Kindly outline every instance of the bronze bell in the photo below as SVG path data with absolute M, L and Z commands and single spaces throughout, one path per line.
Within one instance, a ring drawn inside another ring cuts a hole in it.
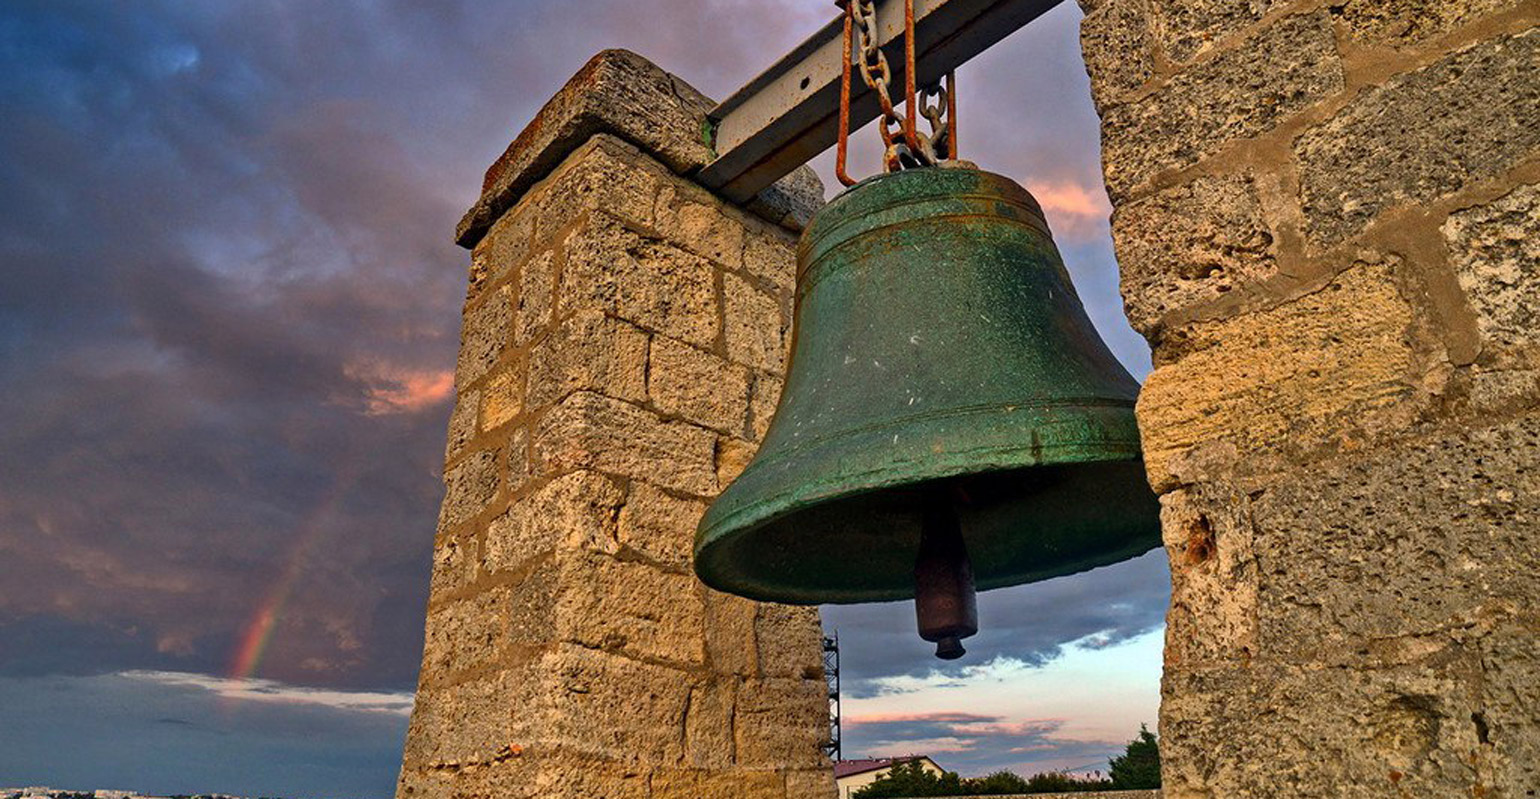
M 799 243 L 794 340 L 785 386 L 774 418 L 755 458 L 709 509 L 700 523 L 695 546 L 696 573 L 711 587 L 756 599 L 799 604 L 867 602 L 915 597 L 921 634 L 945 659 L 962 655 L 961 639 L 977 632 L 974 590 L 1028 583 L 1110 564 L 1144 553 L 1160 544 L 1157 501 L 1145 479 L 1133 411 L 1138 385 L 1099 339 L 1074 290 L 1037 203 L 1023 187 L 1000 175 L 962 167 L 914 169 L 869 177 L 817 212 Z

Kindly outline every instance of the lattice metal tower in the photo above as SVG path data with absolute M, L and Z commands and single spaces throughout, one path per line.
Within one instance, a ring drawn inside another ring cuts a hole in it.
M 840 660 L 838 636 L 836 631 L 833 635 L 823 637 L 823 659 L 824 673 L 828 690 L 830 736 L 825 748 L 832 760 L 837 761 L 841 759 L 840 682 Z

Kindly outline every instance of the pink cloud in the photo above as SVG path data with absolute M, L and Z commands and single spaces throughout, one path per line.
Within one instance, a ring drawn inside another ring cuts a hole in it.
M 363 384 L 365 414 L 372 416 L 420 411 L 438 404 L 449 397 L 454 388 L 454 376 L 452 370 L 422 370 L 376 361 L 360 361 L 344 365 L 344 376 Z

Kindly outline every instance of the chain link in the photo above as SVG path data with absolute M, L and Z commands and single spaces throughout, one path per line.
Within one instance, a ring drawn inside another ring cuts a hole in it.
M 884 164 L 886 171 L 894 171 L 905 168 L 932 165 L 938 160 L 930 136 L 916 131 L 913 142 L 906 141 L 904 135 L 908 119 L 894 104 L 889 86 L 892 79 L 892 72 L 886 57 L 878 45 L 877 18 L 874 0 L 849 0 L 860 57 L 856 63 L 863 79 L 877 97 L 881 108 L 879 130 L 885 147 Z M 934 132 L 935 121 L 931 120 Z

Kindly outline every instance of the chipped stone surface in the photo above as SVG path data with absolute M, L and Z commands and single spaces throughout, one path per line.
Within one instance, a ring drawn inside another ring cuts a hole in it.
M 621 545 L 635 550 L 644 556 L 661 564 L 682 570 L 690 568 L 694 531 L 708 504 L 701 501 L 676 497 L 648 483 L 632 480 L 629 494 L 618 518 L 618 538 Z
M 522 413 L 524 406 L 524 372 L 522 362 L 515 362 L 500 370 L 485 384 L 480 413 L 480 426 L 482 430 L 493 430 L 516 418 Z
M 1522 186 L 1488 204 L 1467 209 L 1452 215 L 1442 229 L 1459 282 L 1477 314 L 1477 323 L 1486 342 L 1504 347 L 1540 345 L 1540 185 L 1531 184 Z
M 532 559 L 560 549 L 583 549 L 611 553 L 618 551 L 617 518 L 624 500 L 624 491 L 611 479 L 593 472 L 578 471 L 557 478 L 516 502 L 488 525 L 484 547 L 483 568 L 490 572 L 517 569 Z
M 1221 297 L 1234 289 L 1275 275 L 1277 247 L 1251 180 L 1244 176 L 1205 177 L 1121 206 L 1115 213 L 1112 224 L 1128 318 L 1135 329 L 1150 337 L 1167 314 L 1189 310 Z
M 1088 13 L 1081 25 L 1081 48 L 1095 91 L 1094 97 L 1098 107 L 1104 109 L 1143 86 L 1153 75 L 1149 44 L 1149 23 L 1151 14 L 1148 0 L 1109 0 L 1092 13 Z
M 742 431 L 747 408 L 749 391 L 749 375 L 746 369 L 728 363 L 715 355 L 665 337 L 659 337 L 653 340 L 648 367 L 648 393 L 655 406 L 666 414 L 677 416 L 694 423 L 728 433 Z
M 1158 2 L 1153 5 L 1154 28 L 1163 51 L 1173 62 L 1188 62 L 1259 21 L 1272 8 L 1287 4 L 1287 0 L 1185 0 L 1185 2 Z
M 446 491 L 439 519 L 440 529 L 453 527 L 478 514 L 490 501 L 497 492 L 500 481 L 497 452 L 484 450 L 469 454 L 446 472 L 445 479 Z
M 785 357 L 785 332 L 791 322 L 783 316 L 780 303 L 775 298 L 757 290 L 747 282 L 730 273 L 724 276 L 724 314 L 728 355 L 735 362 L 776 374 L 783 372 Z
M 1323 11 L 1281 18 L 1242 43 L 1176 75 L 1160 90 L 1136 102 L 1106 108 L 1102 122 L 1104 172 L 1110 196 L 1118 203 L 1157 173 L 1196 163 L 1230 142 L 1265 133 L 1287 118 L 1342 89 L 1343 77 L 1329 18 Z
M 1490 40 L 1453 54 L 1436 63 L 1374 87 L 1332 119 L 1300 136 L 1294 148 L 1302 167 L 1303 209 L 1312 241 L 1319 246 L 1333 244 L 1358 233 L 1383 210 L 1402 204 L 1422 203 L 1449 195 L 1476 180 L 1498 176 L 1540 150 L 1540 80 L 1540 29 L 1523 34 Z
M 1458 2 L 1443 0 L 1347 0 L 1330 5 L 1333 14 L 1344 22 L 1350 38 L 1359 43 L 1402 48 L 1420 44 L 1425 40 L 1444 34 L 1493 14 L 1518 6 L 1522 0 L 1462 0 Z
M 637 327 L 594 310 L 583 310 L 564 320 L 551 336 L 536 344 L 530 354 L 529 401 L 532 406 L 541 407 L 557 403 L 576 390 L 598 391 L 620 399 L 641 402 L 647 397 L 647 379 L 648 335 Z
M 502 355 L 508 343 L 511 314 L 509 289 L 505 286 L 485 296 L 485 302 L 467 313 L 461 335 L 461 346 L 456 371 L 456 385 L 463 388 L 468 387 L 486 374 Z
M 477 416 L 479 400 L 479 392 L 471 390 L 460 393 L 457 397 L 455 406 L 450 416 L 446 445 L 444 456 L 446 462 L 452 460 L 474 436 L 477 431 Z
M 603 310 L 650 331 L 660 333 L 708 349 L 716 339 L 720 328 L 714 284 L 716 271 L 707 260 L 666 242 L 648 239 L 597 213 L 589 224 L 566 241 L 567 263 L 564 275 L 563 302 L 566 308 Z
M 717 490 L 714 465 L 715 436 L 711 432 L 683 422 L 665 420 L 651 412 L 623 402 L 589 392 L 578 392 L 568 397 L 541 420 L 534 438 L 534 457 L 540 469 L 549 473 L 578 469 L 592 469 L 636 479 L 658 481 L 663 487 L 699 496 L 713 496 Z
M 622 653 L 650 661 L 662 661 L 689 666 L 704 662 L 703 604 L 692 588 L 694 575 L 660 570 L 643 563 L 624 561 L 599 553 L 563 551 L 561 575 L 556 579 L 561 587 L 554 617 L 558 638 L 588 648 Z
M 1204 478 L 1201 457 L 1186 457 L 1190 450 L 1223 448 L 1253 458 L 1260 454 L 1290 455 L 1325 446 L 1345 448 L 1362 447 L 1371 421 L 1389 425 L 1394 416 L 1375 419 L 1376 415 L 1410 413 L 1412 352 L 1407 336 L 1413 312 L 1397 290 L 1390 264 L 1358 263 L 1318 291 L 1274 309 L 1227 321 L 1191 325 L 1168 335 L 1159 354 L 1163 363 L 1148 377 L 1137 406 L 1148 474 L 1159 491 Z

